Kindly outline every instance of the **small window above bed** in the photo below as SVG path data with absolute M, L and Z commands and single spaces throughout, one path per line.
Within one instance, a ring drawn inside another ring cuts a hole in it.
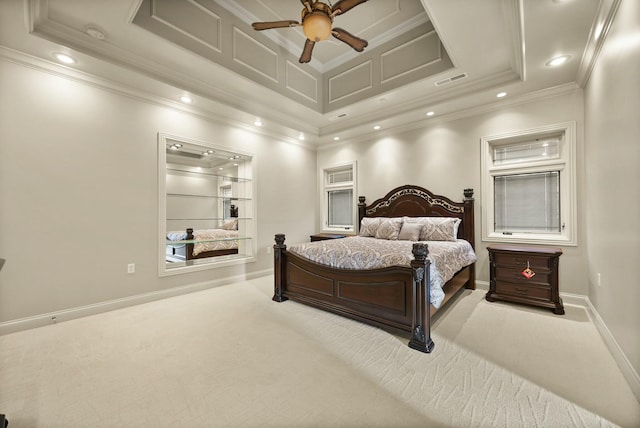
M 346 164 L 336 165 L 323 169 L 321 178 L 322 188 L 322 230 L 326 232 L 352 232 L 355 230 L 356 216 L 356 166 L 355 161 Z

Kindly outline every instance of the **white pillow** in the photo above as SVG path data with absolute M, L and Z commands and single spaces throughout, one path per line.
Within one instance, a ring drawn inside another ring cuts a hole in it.
M 402 218 L 382 218 L 376 231 L 375 238 L 380 239 L 393 240 L 397 240 L 402 224 Z
M 404 217 L 404 223 L 418 223 L 422 225 L 420 236 L 420 241 L 454 241 L 457 239 L 458 229 L 461 219 L 457 218 L 443 217 Z
M 238 226 L 238 222 L 237 218 L 230 220 L 223 223 L 220 227 L 221 229 L 226 230 L 237 230 Z
M 381 218 L 372 218 L 364 217 L 362 219 L 359 234 L 362 237 L 375 237 L 378 228 L 381 220 Z
M 411 223 L 403 222 L 402 226 L 397 239 L 400 240 L 418 241 L 419 239 L 422 227 L 422 224 L 418 223 Z

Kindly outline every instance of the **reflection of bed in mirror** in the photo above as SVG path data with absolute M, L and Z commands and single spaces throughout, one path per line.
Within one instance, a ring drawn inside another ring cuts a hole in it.
M 167 236 L 166 251 L 167 261 L 186 261 L 228 255 L 238 254 L 238 208 L 231 204 L 231 218 L 223 222 L 219 228 L 207 229 L 198 229 L 188 228 L 183 231 L 171 231 L 167 232 Z

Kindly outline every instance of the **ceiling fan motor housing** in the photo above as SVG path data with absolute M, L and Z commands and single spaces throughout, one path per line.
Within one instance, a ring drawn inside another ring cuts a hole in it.
M 317 42 L 325 40 L 331 35 L 333 18 L 331 13 L 331 9 L 327 4 L 320 2 L 315 2 L 313 5 L 313 10 L 309 11 L 306 7 L 302 11 L 302 21 L 303 31 L 306 37 L 310 40 Z

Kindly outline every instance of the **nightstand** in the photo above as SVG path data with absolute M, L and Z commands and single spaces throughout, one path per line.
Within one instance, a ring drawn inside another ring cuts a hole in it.
M 562 301 L 559 295 L 558 274 L 559 258 L 562 254 L 562 250 L 558 248 L 540 247 L 513 245 L 497 245 L 488 246 L 490 265 L 490 288 L 485 297 L 487 301 L 501 300 L 549 308 L 556 314 L 561 315 L 565 313 Z
M 311 242 L 326 240 L 333 239 L 337 239 L 344 238 L 347 236 L 343 234 L 319 233 L 317 234 L 311 235 L 310 234 L 310 238 Z

